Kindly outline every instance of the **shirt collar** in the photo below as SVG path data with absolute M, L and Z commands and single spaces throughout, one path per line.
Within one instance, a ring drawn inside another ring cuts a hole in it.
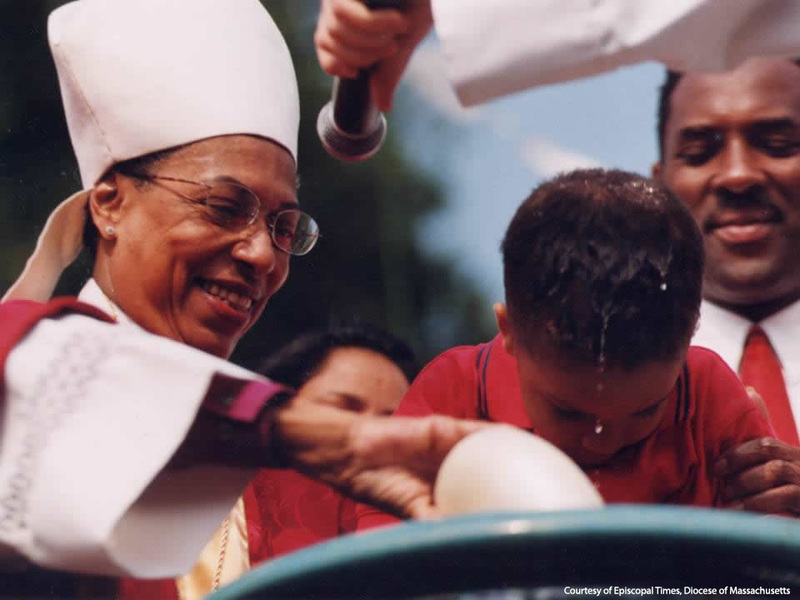
M 736 371 L 741 360 L 745 339 L 752 324 L 748 319 L 705 300 L 701 304 L 699 324 L 691 342 L 693 345 L 707 347 L 721 356 L 731 369 Z
M 134 321 L 123 312 L 101 289 L 94 279 L 90 278 L 83 287 L 78 296 L 78 300 L 95 307 L 110 315 L 118 323 L 126 325 L 136 325 Z
M 741 316 L 708 301 L 703 301 L 701 307 L 701 315 L 698 328 L 692 340 L 692 344 L 707 347 L 719 354 L 732 369 L 737 370 L 741 359 L 748 331 L 754 323 Z M 781 363 L 787 385 L 800 381 L 800 311 L 800 302 L 796 302 L 758 323 L 767 335 Z

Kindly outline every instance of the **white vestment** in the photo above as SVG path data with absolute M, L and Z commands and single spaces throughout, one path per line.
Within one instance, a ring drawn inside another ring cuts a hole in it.
M 5 400 L 0 411 L 0 555 L 23 556 L 39 566 L 70 571 L 149 578 L 169 577 L 187 572 L 254 474 L 253 470 L 208 465 L 161 472 L 186 435 L 205 396 L 213 374 L 220 373 L 249 380 L 260 377 L 226 361 L 174 341 L 146 333 L 112 305 L 91 279 L 78 298 L 118 317 L 119 324 L 111 324 L 78 314 L 43 320 L 9 353 L 5 373 Z
M 645 61 L 659 61 L 677 71 L 721 71 L 735 66 L 748 57 L 763 55 L 800 57 L 800 36 L 796 33 L 800 19 L 800 2 L 791 0 L 432 0 L 435 27 L 447 58 L 449 76 L 463 105 L 469 106 L 531 87 L 593 75 L 625 65 Z

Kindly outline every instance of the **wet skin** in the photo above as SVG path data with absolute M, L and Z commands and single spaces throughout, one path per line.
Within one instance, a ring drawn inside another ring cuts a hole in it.
M 615 368 L 602 370 L 593 365 L 580 365 L 566 361 L 537 358 L 526 350 L 518 348 L 515 353 L 524 403 L 538 434 L 560 448 L 582 467 L 597 467 L 611 462 L 621 451 L 642 441 L 655 431 L 664 417 L 668 397 L 675 384 L 683 362 L 683 357 L 670 361 L 651 361 L 631 371 Z
M 640 442 L 656 430 L 664 416 L 669 395 L 675 385 L 685 358 L 685 351 L 671 360 L 648 361 L 634 369 L 628 370 L 616 367 L 605 369 L 592 364 L 577 363 L 559 356 L 552 347 L 532 349 L 520 343 L 510 324 L 505 306 L 499 303 L 494 309 L 505 349 L 516 358 L 523 402 L 527 412 L 535 426 L 535 432 L 558 447 L 584 468 L 603 466 L 614 460 L 624 449 Z

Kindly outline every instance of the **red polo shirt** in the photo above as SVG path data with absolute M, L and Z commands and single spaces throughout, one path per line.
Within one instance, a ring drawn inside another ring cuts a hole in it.
M 623 450 L 607 465 L 586 471 L 607 503 L 659 503 L 704 506 L 719 506 L 719 484 L 712 472 L 714 461 L 727 449 L 750 439 L 774 435 L 769 423 L 749 397 L 738 378 L 716 354 L 704 348 L 690 347 L 683 368 L 669 396 L 664 416 L 655 432 L 639 443 Z M 535 433 L 536 429 L 524 409 L 515 359 L 504 350 L 500 336 L 488 343 L 451 349 L 433 360 L 416 379 L 395 414 L 399 416 L 421 416 L 437 413 L 468 419 L 479 419 L 512 424 Z M 367 506 L 358 506 L 358 529 L 365 529 L 396 520 Z

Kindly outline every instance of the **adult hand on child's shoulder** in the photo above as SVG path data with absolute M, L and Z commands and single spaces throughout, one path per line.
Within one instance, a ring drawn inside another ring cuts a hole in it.
M 751 440 L 728 450 L 718 459 L 714 467 L 716 475 L 722 480 L 722 498 L 727 508 L 753 511 L 771 514 L 783 514 L 800 515 L 800 449 L 773 438 L 764 438 Z

